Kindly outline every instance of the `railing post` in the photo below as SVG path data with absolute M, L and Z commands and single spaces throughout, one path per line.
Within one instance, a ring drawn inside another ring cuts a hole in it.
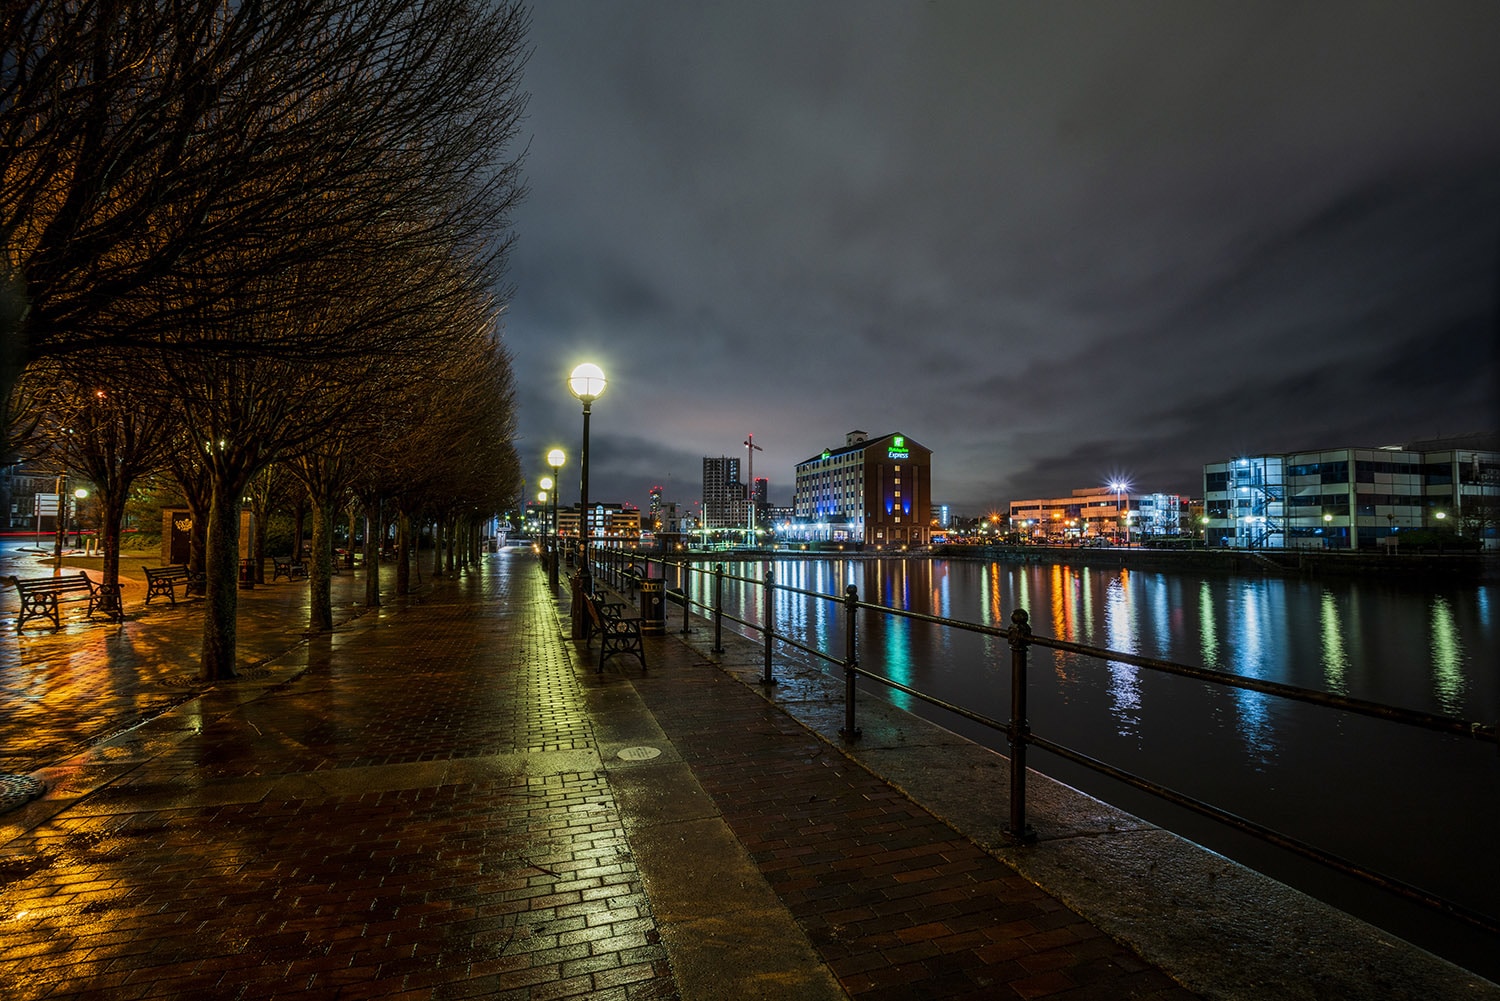
M 714 621 L 714 640 L 712 652 L 720 653 L 724 651 L 722 643 L 722 621 L 723 603 L 722 599 L 724 568 L 724 564 L 720 562 L 715 564 L 714 577 L 713 613 Z
M 692 574 L 685 561 L 678 562 L 678 573 L 680 589 L 683 601 L 683 616 L 681 634 L 688 634 L 691 630 L 689 624 L 689 612 L 691 603 L 690 594 Z
M 856 725 L 856 710 L 855 706 L 857 669 L 856 622 L 858 596 L 857 587 L 852 584 L 846 586 L 845 604 L 846 654 L 844 662 L 845 696 L 845 723 L 840 732 L 841 737 L 846 741 L 858 740 L 862 733 Z
M 1010 756 L 1010 815 L 1008 835 L 1020 844 L 1036 841 L 1036 834 L 1025 820 L 1026 746 L 1030 732 L 1027 716 L 1027 654 L 1031 633 L 1028 613 L 1023 609 L 1015 609 L 1011 616 L 1012 625 L 1009 631 L 1009 642 L 1011 649 L 1011 717 L 1008 729 Z
M 764 612 L 764 671 L 762 683 L 766 685 L 773 685 L 777 682 L 772 675 L 772 649 L 774 638 L 775 617 L 774 610 L 774 568 L 768 567 L 765 572 L 763 590 Z

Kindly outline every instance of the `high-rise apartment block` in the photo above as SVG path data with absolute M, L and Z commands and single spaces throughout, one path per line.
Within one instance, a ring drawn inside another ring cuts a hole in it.
M 747 506 L 746 485 L 740 481 L 740 459 L 734 457 L 703 457 L 703 511 L 704 527 L 708 529 L 741 528 L 747 524 Z

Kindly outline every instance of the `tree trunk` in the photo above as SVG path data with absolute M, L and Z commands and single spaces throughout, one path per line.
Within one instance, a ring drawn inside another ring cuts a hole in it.
M 443 574 L 443 522 L 441 517 L 435 517 L 433 524 L 434 558 L 432 576 L 439 579 Z
M 348 534 L 344 566 L 352 571 L 355 563 L 355 552 L 357 528 L 357 521 L 360 512 L 360 508 L 356 501 L 351 500 L 347 510 Z
M 252 538 L 250 544 L 255 584 L 265 584 L 264 566 L 266 558 L 266 530 L 270 513 L 270 506 L 261 488 L 257 484 L 251 491 Z
M 397 522 L 396 553 L 396 595 L 404 596 L 410 593 L 411 583 L 410 548 L 410 520 L 408 515 L 403 512 L 398 515 Z
M 304 525 L 307 505 L 305 499 L 299 499 L 296 503 L 294 509 L 294 521 L 292 559 L 300 559 L 304 553 L 303 541 Z
M 188 564 L 191 580 L 186 589 L 190 593 L 203 594 L 205 586 L 203 582 L 207 572 L 207 540 L 209 520 L 211 516 L 212 500 L 206 505 L 202 505 L 189 496 L 188 501 L 191 517 L 191 526 L 189 530 L 189 559 Z
M 380 549 L 383 532 L 378 530 L 382 525 L 380 512 L 381 500 L 377 498 L 366 507 L 364 541 L 365 587 L 365 603 L 368 608 L 380 607 L 379 573 L 380 569 Z M 373 508 L 373 518 L 370 516 Z
M 201 678 L 208 682 L 236 677 L 235 665 L 237 641 L 237 580 L 240 516 L 239 488 L 225 489 L 227 485 L 215 484 L 207 519 L 204 561 L 205 585 Z M 194 532 L 201 521 L 194 516 Z
M 110 493 L 99 496 L 100 510 L 100 537 L 103 560 L 102 573 L 102 583 L 113 586 L 118 584 L 120 549 L 120 531 L 124 516 L 125 496 Z
M 312 537 L 309 576 L 310 597 L 309 606 L 309 630 L 315 632 L 325 632 L 333 629 L 333 621 L 331 597 L 331 583 L 334 506 L 324 498 L 315 495 L 310 497 L 311 505 Z

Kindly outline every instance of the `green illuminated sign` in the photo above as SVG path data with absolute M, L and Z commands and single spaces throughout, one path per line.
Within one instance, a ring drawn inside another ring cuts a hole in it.
M 911 456 L 908 448 L 907 448 L 904 436 L 893 436 L 892 445 L 888 448 L 887 457 L 891 459 L 907 459 Z

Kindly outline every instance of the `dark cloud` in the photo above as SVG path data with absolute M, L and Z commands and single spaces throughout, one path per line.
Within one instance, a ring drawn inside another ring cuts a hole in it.
M 598 360 L 612 381 L 595 409 L 591 495 L 639 503 L 658 482 L 678 501 L 698 500 L 702 455 L 741 455 L 747 431 L 767 450 L 755 458 L 779 502 L 789 499 L 793 465 L 854 429 L 904 432 L 933 449 L 937 498 L 971 511 L 1127 475 L 1141 488 L 1197 492 L 1201 464 L 1240 452 L 1319 445 L 1378 444 L 1494 426 L 1500 247 L 1500 7 L 1466 2 L 1413 5 L 1324 4 L 648 3 L 616 5 L 550 0 L 535 11 L 528 202 L 521 213 L 506 337 L 517 362 L 524 458 L 559 442 L 575 452 L 582 420 L 562 381 L 577 360 Z

